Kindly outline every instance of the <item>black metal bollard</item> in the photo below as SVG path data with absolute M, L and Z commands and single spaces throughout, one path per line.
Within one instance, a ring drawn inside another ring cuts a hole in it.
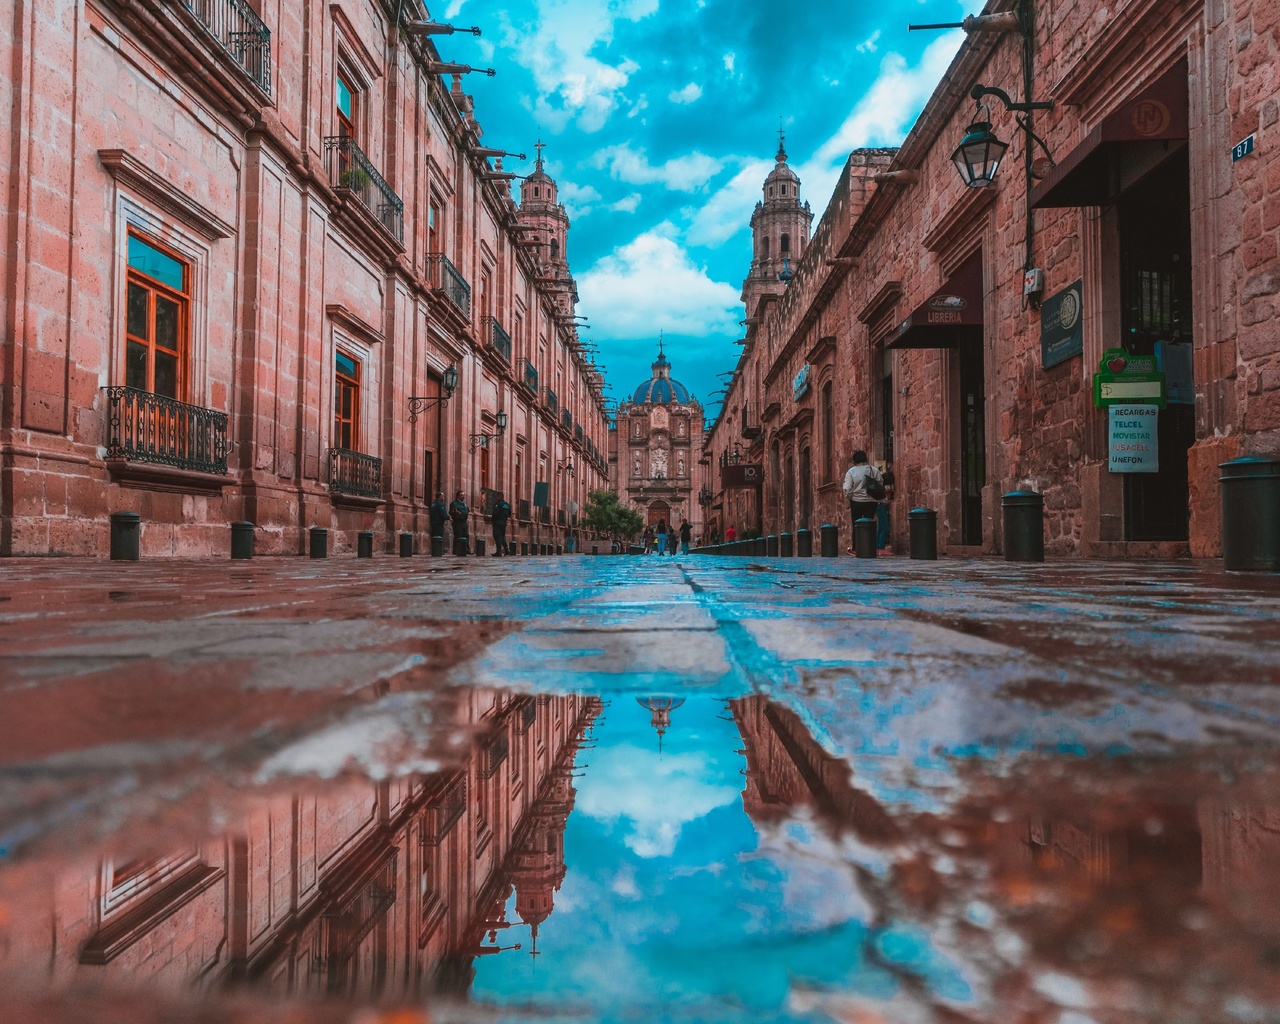
M 599 549 L 598 545 L 593 544 L 591 553 L 594 556 L 599 554 Z
M 1014 491 L 1002 496 L 1004 549 L 1006 561 L 1021 561 L 1044 562 L 1043 495 L 1029 491 Z
M 558 557 L 563 554 L 563 549 L 562 545 L 555 545 L 555 553 Z
M 138 561 L 140 556 L 140 531 L 141 515 L 135 512 L 121 511 L 110 514 L 110 560 L 119 560 Z
M 528 556 L 529 552 L 529 545 L 527 541 L 520 543 L 520 554 L 523 556 Z
M 328 552 L 328 528 L 312 527 L 309 531 L 309 557 L 314 558 L 327 558 Z
M 836 558 L 839 554 L 838 529 L 836 525 L 827 523 L 820 526 L 820 545 L 821 557 L 828 558 Z
M 233 521 L 231 525 L 231 549 L 230 558 L 235 559 L 252 559 L 254 555 L 254 523 L 246 521 Z
M 478 557 L 484 557 L 486 553 L 486 540 L 482 537 L 477 537 L 474 543 L 474 555 Z
M 373 540 L 374 536 L 372 531 L 360 531 L 357 536 L 357 558 L 373 558 Z
M 793 537 L 791 533 L 785 531 L 779 535 L 779 553 L 782 558 L 793 557 L 794 552 L 793 545 Z
M 796 533 L 796 551 L 797 557 L 812 557 L 813 551 L 813 534 L 806 528 L 801 528 Z
M 779 543 L 777 535 L 769 535 L 766 539 L 766 557 L 777 557 L 779 553 Z
M 915 508 L 908 513 L 910 541 L 910 558 L 920 560 L 936 560 L 938 556 L 937 549 L 937 514 L 935 510 L 924 508 Z
M 443 536 L 433 536 L 431 539 L 431 557 L 442 557 L 444 553 L 444 545 L 445 541 Z
M 1229 571 L 1280 571 L 1280 458 L 1243 457 L 1221 464 L 1222 542 L 1224 568 Z
M 855 554 L 856 558 L 875 558 L 877 554 L 876 539 L 877 523 L 875 519 L 863 517 L 853 524 Z
M 401 532 L 399 535 L 399 556 L 403 558 L 412 557 L 414 549 L 414 534 L 410 532 Z

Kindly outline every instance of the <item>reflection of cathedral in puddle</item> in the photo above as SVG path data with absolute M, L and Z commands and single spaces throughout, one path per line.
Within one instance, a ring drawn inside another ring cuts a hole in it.
M 49 909 L 11 921 L 0 969 L 55 963 L 54 974 L 69 982 L 92 976 L 129 984 L 214 987 L 241 979 L 285 993 L 340 995 L 372 999 L 436 990 L 463 991 L 471 981 L 474 957 L 521 945 L 501 942 L 505 905 L 514 886 L 517 914 L 534 931 L 547 916 L 565 871 L 563 832 L 576 795 L 572 781 L 575 755 L 602 706 L 596 697 L 518 697 L 477 691 L 463 717 L 479 726 L 466 764 L 454 770 L 381 782 L 344 785 L 320 795 L 286 798 L 252 814 L 225 838 L 166 858 L 104 864 L 95 876 L 68 873 L 58 877 L 52 927 L 57 943 L 51 952 Z M 13 901 L 0 878 L 0 901 Z

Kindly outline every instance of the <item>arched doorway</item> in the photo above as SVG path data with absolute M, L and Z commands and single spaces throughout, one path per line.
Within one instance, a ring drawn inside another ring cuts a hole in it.
M 669 524 L 671 520 L 670 509 L 670 505 L 666 502 L 659 500 L 655 500 L 648 506 L 646 521 L 648 525 L 656 525 L 659 520 L 664 520 Z

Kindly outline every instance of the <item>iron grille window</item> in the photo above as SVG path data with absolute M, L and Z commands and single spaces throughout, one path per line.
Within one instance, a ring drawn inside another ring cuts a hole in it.
M 329 448 L 329 484 L 331 492 L 357 496 L 379 498 L 382 494 L 381 459 L 342 448 Z
M 430 253 L 427 257 L 429 285 L 432 290 L 440 293 L 469 321 L 471 314 L 471 287 L 462 274 L 443 253 Z
M 518 518 L 526 521 L 530 519 L 530 501 L 527 499 L 520 499 L 518 503 Z
M 526 734 L 535 722 L 537 715 L 537 704 L 535 699 L 529 696 L 522 698 L 519 721 L 521 734 Z
M 105 389 L 108 400 L 107 438 L 107 458 L 165 465 L 181 469 L 220 474 L 227 473 L 227 414 L 199 407 L 135 388 L 116 386 Z
M 241 69 L 269 96 L 272 91 L 272 69 L 270 31 L 245 0 L 184 0 L 185 6 L 215 38 Z
M 398 242 L 403 242 L 403 202 L 376 169 L 350 135 L 325 137 L 326 168 L 331 182 L 335 187 L 352 192 Z
M 565 408 L 562 413 L 562 425 L 566 431 L 572 431 L 573 421 L 573 417 L 571 411 Z
M 539 374 L 532 362 L 525 360 L 524 379 L 525 385 L 532 391 L 536 393 L 538 389 Z
M 566 526 L 566 513 L 564 509 L 557 509 L 557 524 L 560 526 Z
M 548 386 L 545 390 L 544 400 L 547 409 L 551 411 L 553 415 L 557 413 L 559 408 L 558 401 L 558 397 L 555 391 Z
M 574 429 L 575 437 L 576 441 L 580 444 L 582 444 L 584 440 L 584 432 L 581 424 L 577 424 Z

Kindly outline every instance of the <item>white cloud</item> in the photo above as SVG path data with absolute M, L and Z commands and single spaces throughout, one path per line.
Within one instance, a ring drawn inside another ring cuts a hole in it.
M 598 202 L 602 197 L 596 188 L 590 185 L 580 186 L 572 182 L 565 181 L 559 185 L 559 196 L 571 220 L 575 218 L 584 216 L 591 212 L 594 203 Z
M 723 166 L 723 161 L 698 152 L 672 159 L 658 166 L 650 164 L 644 149 L 636 150 L 626 143 L 601 149 L 592 160 L 596 168 L 607 168 L 613 178 L 630 184 L 649 184 L 660 183 L 673 190 L 689 192 L 700 191 L 706 187 L 707 183 Z
M 725 70 L 731 74 L 735 71 L 736 54 L 733 52 L 729 52 L 723 55 L 723 63 Z
M 867 39 L 860 43 L 855 47 L 858 52 L 863 53 L 876 53 L 878 40 L 881 36 L 881 29 L 876 29 Z
M 626 828 L 625 845 L 639 856 L 647 858 L 671 856 L 684 826 L 738 800 L 738 787 L 712 781 L 716 774 L 703 753 L 666 754 L 629 744 L 624 744 L 596 751 L 591 770 L 579 791 L 575 807 L 588 817 L 607 824 L 621 824 Z M 635 880 L 619 873 L 612 881 L 612 891 L 624 896 L 633 895 Z
M 715 191 L 705 203 L 688 211 L 692 217 L 687 237 L 692 244 L 714 246 L 722 244 L 748 226 L 753 207 L 762 196 L 763 181 L 773 166 L 773 161 L 756 159 L 742 160 L 739 171 L 725 184 Z
M 611 205 L 610 209 L 617 212 L 633 213 L 640 204 L 642 196 L 638 193 L 632 193 Z
M 460 12 L 467 0 L 451 0 L 446 8 L 444 16 L 446 20 L 456 17 Z
M 702 95 L 702 90 L 700 86 L 695 83 L 691 82 L 683 88 L 669 93 L 668 99 L 673 103 L 683 105 L 690 104 L 697 101 Z
M 653 337 L 658 329 L 695 336 L 735 333 L 740 315 L 738 288 L 711 279 L 703 267 L 696 266 L 676 240 L 676 228 L 666 221 L 604 257 L 579 278 L 580 308 L 590 316 L 593 327 L 600 335 L 621 340 Z
M 504 18 L 505 42 L 518 61 L 531 71 L 539 94 L 531 109 L 540 122 L 553 131 L 561 131 L 572 120 L 585 132 L 599 131 L 623 99 L 623 91 L 640 65 L 626 56 L 614 64 L 593 55 L 597 48 L 612 43 L 615 25 L 619 20 L 638 21 L 658 11 L 658 0 L 614 0 L 606 5 L 594 0 L 537 0 L 533 17 L 517 24 L 509 14 Z

